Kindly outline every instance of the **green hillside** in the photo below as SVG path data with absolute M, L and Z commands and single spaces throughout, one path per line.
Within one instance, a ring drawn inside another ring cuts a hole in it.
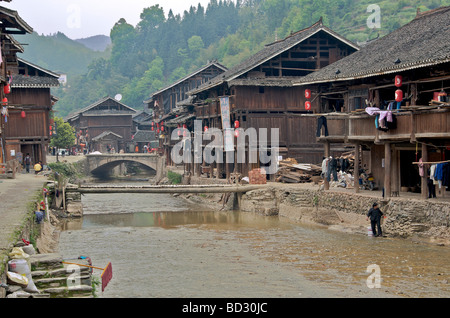
M 415 17 L 417 8 L 424 11 L 443 6 L 450 5 L 450 0 L 401 0 L 397 1 L 349 0 L 211 0 L 206 8 L 199 5 L 191 8 L 182 15 L 175 15 L 170 11 L 166 14 L 163 6 L 155 5 L 143 10 L 140 21 L 136 27 L 129 24 L 124 19 L 120 19 L 111 30 L 112 49 L 104 53 L 92 51 L 59 33 L 51 38 L 34 35 L 24 41 L 29 43 L 24 58 L 55 71 L 60 71 L 75 75 L 69 77 L 69 87 L 56 89 L 52 93 L 61 99 L 55 106 L 59 116 L 64 116 L 73 111 L 86 106 L 107 95 L 114 96 L 118 93 L 122 94 L 124 103 L 136 109 L 142 108 L 142 101 L 158 90 L 204 65 L 209 60 L 216 60 L 228 67 L 235 65 L 258 51 L 266 44 L 285 37 L 291 33 L 307 27 L 316 22 L 322 17 L 325 25 L 354 42 L 363 42 L 383 36 L 409 22 Z M 369 28 L 376 12 L 368 5 L 377 5 L 379 9 L 380 28 Z
M 89 65 L 94 59 L 108 56 L 108 52 L 96 52 L 82 44 L 69 38 L 62 33 L 59 32 L 53 35 L 46 36 L 35 33 L 30 34 L 14 36 L 19 42 L 24 44 L 24 53 L 18 56 L 52 71 L 66 73 L 71 77 L 86 73 Z

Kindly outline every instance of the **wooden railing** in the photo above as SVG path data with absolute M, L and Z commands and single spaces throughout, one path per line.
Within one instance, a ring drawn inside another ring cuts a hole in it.
M 322 135 L 318 138 L 320 141 L 343 142 L 353 142 L 364 141 L 381 142 L 389 140 L 394 141 L 413 141 L 419 138 L 450 138 L 450 109 L 443 109 L 439 110 L 430 110 L 425 112 L 411 111 L 393 112 L 396 117 L 396 128 L 385 131 L 378 130 L 375 125 L 375 116 L 371 116 L 363 113 L 355 115 L 356 114 L 339 115 L 341 116 L 326 115 L 329 135 L 325 136 L 322 129 Z

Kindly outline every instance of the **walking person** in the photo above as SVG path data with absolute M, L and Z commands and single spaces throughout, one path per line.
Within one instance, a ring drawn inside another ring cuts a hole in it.
M 382 211 L 380 210 L 378 204 L 374 202 L 372 208 L 368 211 L 367 216 L 367 221 L 370 218 L 373 236 L 377 237 L 378 236 L 382 236 L 381 222 L 381 218 L 383 215 Z
M 31 158 L 29 154 L 28 152 L 24 160 L 26 171 L 28 173 L 30 173 Z

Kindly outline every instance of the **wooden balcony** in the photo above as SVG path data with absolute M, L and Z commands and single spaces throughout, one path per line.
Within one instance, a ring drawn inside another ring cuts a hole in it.
M 378 130 L 375 125 L 376 117 L 362 112 L 359 114 L 326 114 L 328 131 L 328 136 L 324 136 L 324 128 L 322 128 L 321 136 L 316 139 L 324 143 L 325 141 L 338 143 L 357 142 L 372 142 L 377 144 L 389 141 L 394 142 L 400 142 L 405 141 L 414 142 L 419 139 L 441 139 L 450 138 L 450 108 L 432 109 L 427 110 L 426 107 L 408 110 L 392 111 L 397 120 L 396 128 L 385 131 Z

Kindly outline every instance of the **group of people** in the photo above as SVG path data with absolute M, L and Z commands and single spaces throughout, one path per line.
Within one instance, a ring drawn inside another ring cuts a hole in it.
M 28 152 L 24 159 L 24 163 L 26 171 L 26 173 L 30 173 L 31 159 L 30 154 L 29 156 Z M 37 174 L 43 170 L 43 168 L 42 161 L 37 161 L 33 167 L 35 172 L 35 174 Z

